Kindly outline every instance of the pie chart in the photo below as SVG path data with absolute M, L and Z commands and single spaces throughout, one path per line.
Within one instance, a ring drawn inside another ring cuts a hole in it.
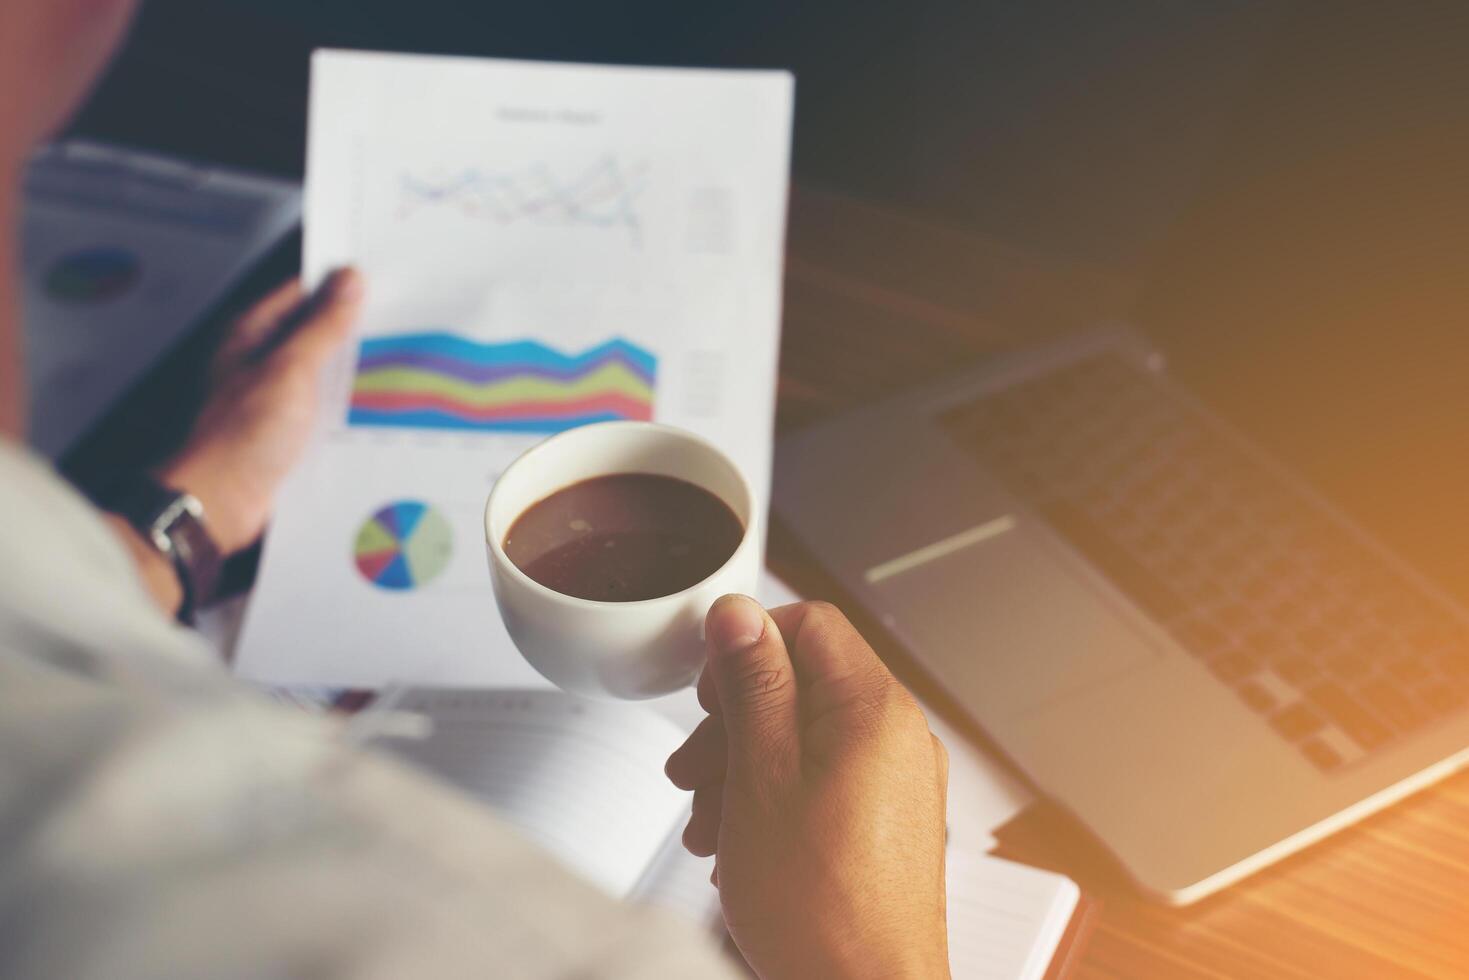
M 422 587 L 440 575 L 448 565 L 452 554 L 453 529 L 441 513 L 421 501 L 405 500 L 391 503 L 376 511 L 359 529 L 354 546 L 355 564 L 362 577 L 372 585 L 386 590 L 409 591 Z
M 80 305 L 99 305 L 122 297 L 136 285 L 141 277 L 141 266 L 136 256 L 127 250 L 114 247 L 96 247 L 73 252 L 63 257 L 52 266 L 46 277 L 46 288 L 48 295 L 61 302 Z

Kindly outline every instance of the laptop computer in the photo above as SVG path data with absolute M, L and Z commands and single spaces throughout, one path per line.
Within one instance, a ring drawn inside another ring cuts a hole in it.
M 1127 328 L 1109 327 L 1001 358 L 949 381 L 800 431 L 779 443 L 773 507 L 792 531 L 972 715 L 1041 789 L 1072 812 L 1109 848 L 1145 892 L 1173 905 L 1191 903 L 1459 768 L 1469 760 L 1469 618 L 1460 606 L 1169 377 L 1163 354 Z

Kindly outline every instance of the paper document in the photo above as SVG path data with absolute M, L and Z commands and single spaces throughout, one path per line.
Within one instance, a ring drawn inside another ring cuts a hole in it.
M 296 183 L 249 175 L 154 154 L 85 141 L 61 141 L 34 156 L 25 174 L 22 231 L 23 312 L 31 444 L 46 457 L 59 458 L 208 311 L 251 266 L 294 228 L 301 215 L 301 192 Z
M 391 713 L 424 718 L 423 737 L 380 737 L 378 745 L 436 774 L 483 801 L 527 837 L 612 895 L 661 908 L 701 928 L 722 929 L 719 896 L 709 881 L 714 859 L 692 857 L 682 848 L 681 833 L 689 815 L 689 795 L 674 788 L 662 774 L 663 761 L 683 741 L 684 730 L 643 705 L 584 701 L 555 691 L 474 691 L 413 689 L 392 700 Z M 1041 980 L 1080 898 L 1076 885 L 1065 877 L 967 850 L 951 842 L 946 855 L 950 956 L 954 977 L 969 980 Z
M 713 860 L 695 858 L 682 849 L 679 838 L 689 815 L 689 796 L 669 783 L 661 770 L 666 759 L 682 742 L 685 732 L 644 706 L 581 700 L 555 691 L 479 691 L 410 690 L 394 702 L 393 711 L 422 714 L 431 723 L 427 739 L 381 739 L 382 746 L 438 775 L 492 806 L 502 817 L 573 870 L 613 895 L 657 905 L 703 927 L 713 927 L 719 919 L 717 894 L 709 880 Z
M 355 263 L 368 277 L 368 301 L 357 340 L 332 368 L 315 448 L 281 495 L 241 639 L 237 669 L 246 677 L 271 683 L 379 688 L 395 682 L 493 688 L 544 684 L 512 647 L 493 603 L 484 551 L 482 507 L 503 467 L 538 440 L 571 426 L 603 419 L 654 419 L 698 432 L 729 453 L 768 500 L 793 86 L 785 73 L 639 69 L 325 51 L 313 63 L 305 231 L 306 275 L 314 282 L 336 267 Z
M 947 857 L 947 904 L 951 974 L 957 980 L 1042 980 L 1081 898 L 1076 883 L 1062 876 L 991 856 L 966 852 L 951 847 Z

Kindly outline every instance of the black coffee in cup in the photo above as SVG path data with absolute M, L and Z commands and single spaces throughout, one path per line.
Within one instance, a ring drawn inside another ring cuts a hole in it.
M 625 602 L 657 598 L 683 591 L 713 574 L 731 558 L 744 536 L 744 525 L 730 507 L 715 494 L 684 480 L 658 475 L 630 473 L 597 477 L 568 486 L 533 504 L 513 522 L 502 544 L 507 557 L 532 580 L 565 595 L 602 602 Z

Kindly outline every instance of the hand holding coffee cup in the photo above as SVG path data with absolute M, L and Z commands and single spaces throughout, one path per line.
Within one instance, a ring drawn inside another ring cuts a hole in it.
M 707 441 L 681 430 L 646 422 L 606 422 L 580 427 L 550 438 L 522 455 L 498 480 L 487 502 L 485 521 L 490 570 L 496 599 L 512 640 L 531 665 L 562 689 L 590 697 L 646 698 L 668 693 L 694 682 L 704 661 L 703 622 L 708 609 L 721 594 L 753 592 L 761 563 L 761 536 L 754 494 L 736 465 Z

